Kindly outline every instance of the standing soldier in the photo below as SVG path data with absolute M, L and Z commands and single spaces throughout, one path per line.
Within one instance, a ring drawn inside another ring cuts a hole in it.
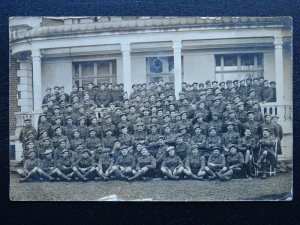
M 179 180 L 179 177 L 182 173 L 184 169 L 182 161 L 179 156 L 176 155 L 175 152 L 174 146 L 169 146 L 167 149 L 167 155 L 161 165 L 161 170 L 164 175 L 168 178 L 174 180 Z
M 278 121 L 279 117 L 277 115 L 273 115 L 275 116 L 272 116 L 271 122 L 276 126 L 278 133 L 278 149 L 277 153 L 280 154 L 282 154 L 281 143 L 281 142 L 283 138 L 283 129 L 281 125 L 277 123 L 279 122 Z
M 270 86 L 273 92 L 273 97 L 271 101 L 269 102 L 276 102 L 277 101 L 276 90 L 276 82 L 275 81 L 271 81 L 270 84 Z
M 255 93 L 255 95 L 258 101 L 261 102 L 262 100 L 262 87 L 263 86 L 259 85 L 258 78 L 254 78 L 253 81 L 253 89 Z
M 269 87 L 269 85 L 268 80 L 264 80 L 263 85 L 264 83 L 264 86 L 262 90 L 262 102 L 265 103 L 270 102 L 272 101 L 274 97 L 273 95 L 273 91 L 271 87 Z
M 256 140 L 254 141 L 258 141 L 261 135 L 260 136 L 261 130 L 260 122 L 256 121 L 255 119 L 254 112 L 252 111 L 248 111 L 247 113 L 248 119 L 248 123 L 247 121 L 244 125 L 244 127 L 249 127 L 251 131 L 251 136 Z
M 206 173 L 204 169 L 205 165 L 205 158 L 203 155 L 199 154 L 199 150 L 197 145 L 193 145 L 192 148 L 192 154 L 187 157 L 185 163 L 185 168 L 183 171 L 183 173 L 192 178 L 198 180 L 203 180 L 203 178 Z
M 271 165 L 275 168 L 277 159 L 275 153 L 275 148 L 277 147 L 277 143 L 274 137 L 270 136 L 269 130 L 268 128 L 264 128 L 262 129 L 263 133 L 263 138 L 258 141 L 257 145 L 259 149 L 259 155 L 258 153 L 259 158 L 257 162 L 258 163 L 254 163 L 254 166 L 262 169 L 262 179 L 266 179 L 266 160 L 269 160 Z
M 47 103 L 49 99 L 50 99 L 52 95 L 51 92 L 51 88 L 49 87 L 46 88 L 46 93 L 47 93 L 43 98 L 42 104 L 43 104 Z
M 261 124 L 261 127 L 264 128 L 268 128 L 269 135 L 275 138 L 279 136 L 278 134 L 278 130 L 276 125 L 273 123 L 271 123 L 271 115 L 267 113 L 264 115 L 265 119 L 265 123 Z
M 24 151 L 26 143 L 28 139 L 27 133 L 29 132 L 27 131 L 32 131 L 34 134 L 34 136 L 37 136 L 37 133 L 34 127 L 32 126 L 31 121 L 29 118 L 26 118 L 24 121 L 25 125 L 21 130 L 19 136 L 19 141 L 22 142 L 23 150 Z

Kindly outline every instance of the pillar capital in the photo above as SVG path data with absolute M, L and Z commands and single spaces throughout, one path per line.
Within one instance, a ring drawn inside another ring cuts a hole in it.
M 174 50 L 179 50 L 180 51 L 182 47 L 182 41 L 180 40 L 173 40 L 173 46 L 172 46 Z
M 121 50 L 123 54 L 126 53 L 130 53 L 131 49 L 130 43 L 121 43 Z
M 31 52 L 33 53 L 31 55 L 32 59 L 37 60 L 41 59 L 41 54 L 39 49 L 33 49 Z
M 283 41 L 282 36 L 274 36 L 274 43 L 275 47 L 282 47 Z

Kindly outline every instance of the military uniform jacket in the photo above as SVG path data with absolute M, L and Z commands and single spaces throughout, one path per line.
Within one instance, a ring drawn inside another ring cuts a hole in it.
M 189 155 L 191 154 L 191 148 L 189 144 L 185 142 L 181 142 L 183 143 L 177 144 L 175 146 L 175 151 L 179 157 L 183 160 Z
M 53 167 L 55 167 L 55 163 L 54 159 L 50 158 L 52 159 L 45 158 L 41 160 L 41 166 L 40 164 L 41 169 L 45 171 L 50 170 L 51 167 L 55 168 Z
M 155 169 L 156 167 L 156 162 L 155 158 L 151 155 L 146 155 L 148 156 L 144 156 L 138 157 L 137 162 L 136 169 L 140 169 L 144 167 L 147 167 L 149 169 Z
M 167 145 L 161 145 L 163 146 L 159 146 L 159 148 L 158 148 L 155 156 L 156 162 L 157 164 L 161 164 L 165 158 L 167 154 L 166 148 L 167 150 Z
M 36 167 L 40 167 L 41 162 L 40 159 L 36 158 L 32 160 L 31 159 L 27 159 L 24 164 L 24 169 L 29 171 L 29 172 L 35 168 Z
M 219 120 L 215 120 L 217 121 L 212 120 L 211 122 L 210 120 L 209 127 L 213 127 L 212 126 L 216 128 L 216 130 L 217 134 L 221 134 L 223 130 L 223 123 Z
M 261 134 L 260 135 L 261 131 L 261 127 L 259 122 L 254 120 L 255 121 L 251 121 L 247 120 L 249 121 L 244 124 L 244 130 L 246 127 L 250 127 L 251 130 L 251 134 L 253 138 L 254 137 L 257 141 L 258 140 Z
M 112 158 L 108 155 L 101 154 L 99 158 L 98 167 L 100 170 L 107 169 L 113 166 L 113 162 L 114 164 L 113 158 Z
M 42 122 L 38 124 L 38 137 L 40 137 L 41 133 L 42 130 L 46 130 L 48 136 L 50 136 L 51 124 L 47 122 L 43 122 L 42 124 Z
M 73 137 L 73 130 L 76 129 L 76 126 L 72 125 L 68 125 L 64 127 L 64 131 L 65 135 L 69 138 L 70 141 Z
M 201 135 L 202 134 L 206 136 L 208 135 L 208 123 L 204 122 L 199 123 L 198 120 L 194 125 L 193 127 L 195 128 L 196 127 L 200 127 L 201 131 Z
M 216 166 L 214 167 L 220 168 L 220 169 L 224 167 L 226 164 L 226 160 L 224 156 L 225 155 L 220 154 L 216 156 L 212 154 L 208 159 L 208 164 L 211 163 L 216 164 Z
M 234 166 L 240 167 L 242 166 L 244 162 L 244 158 L 241 152 L 237 152 L 234 154 L 229 154 L 227 157 L 227 166 L 231 166 L 236 165 Z
M 57 115 L 52 115 L 50 119 L 50 123 L 53 125 L 55 125 L 55 120 L 58 116 L 61 120 L 61 124 L 64 124 L 65 123 L 63 114 L 59 114 Z
M 238 120 L 242 123 L 246 123 L 248 119 L 247 118 L 247 112 L 243 110 L 244 111 L 237 111 L 236 115 Z
M 28 139 L 27 134 L 30 130 L 31 131 L 33 132 L 34 136 L 37 136 L 37 133 L 34 127 L 30 126 L 31 127 L 23 127 L 21 130 L 21 131 L 19 135 L 19 141 L 23 143 L 25 143 Z
M 59 157 L 59 158 L 56 162 L 56 166 L 59 170 L 64 171 L 66 169 L 71 169 L 73 166 L 75 162 L 74 158 L 70 155 L 66 158 L 62 157 L 63 156 Z M 64 168 L 65 167 L 67 168 Z
M 206 145 L 206 149 L 210 149 L 209 150 L 216 146 L 220 148 L 221 146 L 221 137 L 219 136 L 214 135 L 216 136 L 211 136 L 207 137 Z
M 198 145 L 200 149 L 204 149 L 206 144 L 206 136 L 201 134 L 198 135 L 196 134 L 191 137 L 191 142 L 192 144 L 196 144 Z
M 71 140 L 70 141 L 70 146 L 73 151 L 74 151 L 77 144 L 82 143 L 84 146 L 85 144 L 84 140 L 79 137 L 80 138 L 74 138 Z
M 264 87 L 262 90 L 262 101 L 269 102 L 271 102 L 273 99 L 273 92 L 272 88 L 268 87 Z
M 80 138 L 85 140 L 88 135 L 88 128 L 85 126 L 78 126 L 77 129 L 78 129 L 80 134 Z
M 201 154 L 196 154 L 198 155 L 189 155 L 186 159 L 185 163 L 185 167 L 188 169 L 199 169 L 205 166 L 205 157 L 200 155 Z
M 127 134 L 129 133 L 125 134 L 121 133 L 119 136 L 119 140 L 121 143 L 121 145 L 132 146 L 134 142 L 133 137 L 133 135 Z
M 148 144 L 154 143 L 158 140 L 157 139 L 160 135 L 156 133 L 154 134 L 150 133 L 147 137 L 146 142 Z
M 59 140 L 62 139 L 66 140 L 66 148 L 69 148 L 70 146 L 68 137 L 63 135 L 57 136 L 57 135 L 53 137 L 52 140 L 53 147 L 56 148 L 59 146 Z
M 183 164 L 181 158 L 179 156 L 173 155 L 175 156 L 167 156 L 164 160 L 161 166 L 162 167 L 166 167 L 171 170 L 173 170 L 178 167 L 183 166 Z
M 53 147 L 51 143 L 49 146 L 45 146 L 43 145 L 38 148 L 38 157 L 41 159 L 45 158 L 44 157 L 44 152 L 49 149 L 51 149 L 52 151 Z
M 266 123 L 266 122 L 262 124 L 261 127 L 264 128 L 268 128 L 270 136 L 273 136 L 278 137 L 278 133 L 277 126 L 272 123 Z
M 74 166 L 81 168 L 89 168 L 93 166 L 94 166 L 94 160 L 93 158 L 88 156 L 86 159 L 82 157 L 81 157 L 75 162 Z
M 103 103 L 104 107 L 107 107 L 108 105 L 112 100 L 112 95 L 106 90 L 99 90 L 96 95 L 95 101 L 99 108 Z
M 255 90 L 255 95 L 258 101 L 261 102 L 262 100 L 262 87 L 259 85 L 255 86 L 253 86 L 254 92 Z
M 171 143 L 175 142 L 175 135 L 176 137 L 175 133 L 169 133 L 164 135 L 165 139 L 166 144 L 167 143 Z
M 115 165 L 120 166 L 127 167 L 131 167 L 132 169 L 135 168 L 135 158 L 130 154 L 125 155 L 127 156 L 120 155 L 117 159 Z
M 252 111 L 254 112 L 255 120 L 256 121 L 260 123 L 263 123 L 264 122 L 264 118 L 262 112 L 259 110 L 255 110 L 257 111 Z
M 96 149 L 96 145 L 99 144 L 100 144 L 100 139 L 96 137 L 89 137 L 91 138 L 87 138 L 86 141 L 86 147 L 91 150 L 92 150 Z
M 252 149 L 256 147 L 256 142 L 254 138 L 250 136 L 251 137 L 245 137 L 247 136 L 239 138 L 238 143 L 238 150 L 243 153 L 245 153 L 247 149 L 248 150 Z
M 107 136 L 103 139 L 102 143 L 105 148 L 109 148 L 112 149 L 114 144 L 114 142 L 116 139 L 116 137 L 114 136 Z
M 239 133 L 240 132 L 241 132 L 242 127 L 241 122 L 237 119 L 232 119 L 228 118 L 224 123 L 224 130 L 228 129 L 226 128 L 226 124 L 227 122 L 231 122 L 235 125 L 233 125 L 234 127 L 233 131 L 234 129 L 234 131 Z
M 101 138 L 102 136 L 102 131 L 100 126 L 95 124 L 90 124 L 88 128 L 88 129 L 93 128 L 95 129 L 96 133 L 96 137 Z
M 135 131 L 134 136 L 135 141 L 141 139 L 141 140 L 145 140 L 147 137 L 147 133 L 144 131 Z
M 238 144 L 239 134 L 240 133 L 232 132 L 227 132 L 223 134 L 222 135 L 222 144 L 227 148 L 229 144 Z
M 259 146 L 261 146 L 261 150 L 266 150 L 274 152 L 275 150 L 275 139 L 272 137 L 263 137 L 263 138 L 259 140 L 258 145 Z

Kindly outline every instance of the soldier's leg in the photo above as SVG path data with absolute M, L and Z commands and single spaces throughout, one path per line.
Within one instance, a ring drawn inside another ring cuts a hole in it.
M 101 179 L 106 180 L 110 179 L 106 176 L 105 172 L 104 174 L 102 169 L 101 171 L 98 167 L 96 167 L 96 171 L 97 175 L 101 176 L 99 177 L 95 177 L 95 180 L 98 180 L 98 178 Z
M 209 178 L 208 176 L 209 180 L 212 180 L 216 178 L 217 177 L 215 173 L 207 166 L 206 165 L 204 169 L 209 176 Z
M 37 173 L 38 168 L 36 167 L 30 171 L 27 175 L 28 176 L 26 176 L 19 181 L 21 182 L 25 182 L 29 180 L 31 178 L 35 176 L 38 172 Z
M 133 177 L 129 178 L 128 177 L 128 181 L 132 181 L 136 179 L 137 179 L 143 175 L 147 173 L 148 169 L 147 167 L 144 167 L 136 173 Z
M 38 167 L 37 171 L 40 175 L 46 178 L 51 182 L 55 181 L 56 180 L 41 169 L 39 168 Z
M 123 174 L 119 169 L 117 166 L 113 166 L 112 168 L 113 172 L 117 178 L 124 180 L 127 180 L 127 177 L 123 175 Z
M 184 167 L 182 166 L 178 167 L 180 168 L 175 168 L 174 172 L 173 173 L 174 176 L 180 176 L 182 173 L 184 169 Z
M 73 167 L 72 169 L 73 169 L 75 175 L 81 179 L 81 180 L 85 181 L 89 180 L 85 177 L 84 177 L 78 169 L 77 167 Z
M 263 151 L 258 160 L 257 163 L 254 163 L 254 166 L 259 168 L 261 165 L 263 161 L 264 163 L 265 158 L 266 159 L 268 153 L 265 149 L 265 151 Z
M 56 174 L 61 178 L 67 181 L 72 181 L 70 180 L 72 179 L 67 176 L 57 168 L 56 169 Z
M 198 175 L 198 176 L 203 178 L 206 174 L 206 172 L 207 171 L 203 170 L 200 169 L 197 175 Z
M 88 171 L 84 176 L 85 177 L 88 179 L 90 178 L 94 178 L 92 177 L 95 176 L 96 171 L 95 167 L 91 167 Z
M 260 178 L 265 179 L 266 179 L 266 172 L 267 168 L 265 167 L 267 167 L 266 162 L 263 162 L 261 163 L 262 177 Z
M 234 173 L 232 169 L 230 169 L 225 172 L 222 173 L 222 175 L 221 173 L 219 177 L 221 181 L 227 181 L 231 179 L 233 174 Z
M 173 179 L 178 179 L 180 178 L 173 175 L 171 170 L 170 169 L 166 167 L 162 167 L 161 169 L 162 173 L 168 177 L 168 178 Z
M 24 178 L 29 174 L 27 174 L 21 169 L 17 169 L 17 173 L 22 177 L 20 178 Z
M 190 169 L 184 168 L 182 172 L 186 175 L 189 176 L 191 176 L 192 173 Z

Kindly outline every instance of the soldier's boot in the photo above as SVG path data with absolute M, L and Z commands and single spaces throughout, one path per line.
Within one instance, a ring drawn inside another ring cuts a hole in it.
M 95 177 L 95 180 L 102 180 L 106 181 L 110 179 L 109 178 L 103 174 L 102 174 L 98 172 L 97 171 L 97 175 L 100 177 Z
M 22 177 L 20 178 L 25 178 L 26 176 L 25 172 L 23 170 L 19 169 L 18 168 L 16 172 Z
M 132 177 L 128 178 L 128 181 L 132 181 L 139 178 L 140 177 L 145 173 L 145 172 L 141 170 Z
M 232 177 L 233 171 L 231 170 L 229 170 L 223 173 L 224 174 L 219 174 L 219 177 L 221 181 L 229 181 Z
M 177 180 L 180 178 L 177 176 L 175 176 L 168 171 L 164 171 L 166 172 L 164 174 L 169 178 L 173 180 Z
M 83 175 L 86 179 L 90 179 L 88 177 L 93 174 L 94 174 L 95 170 L 91 170 L 89 171 Z
M 117 168 L 114 172 L 117 177 L 122 180 L 127 180 L 127 177 L 121 173 Z
M 73 175 L 74 177 L 74 172 L 71 173 L 66 176 L 71 179 L 72 179 Z
M 209 176 L 209 180 L 213 180 L 217 178 L 216 174 L 212 171 L 211 170 L 207 170 L 209 171 L 206 171 Z
M 260 178 L 265 179 L 266 179 L 266 163 L 262 163 L 262 177 Z
M 47 178 L 50 182 L 54 182 L 55 180 L 55 179 L 43 171 L 41 170 L 39 170 L 39 172 L 43 177 Z
M 253 166 L 251 162 L 247 162 L 249 163 L 245 165 L 246 176 L 247 175 L 249 177 L 254 177 L 255 175 L 253 172 Z
M 192 173 L 191 174 L 190 176 L 194 179 L 197 180 L 203 180 L 203 177 L 202 176 L 198 176 Z
M 60 171 L 57 172 L 58 176 L 59 176 L 63 179 L 67 181 L 71 181 L 71 178 L 70 178 L 64 174 Z
M 74 171 L 75 173 L 82 181 L 86 182 L 88 179 L 82 175 L 79 171 Z

